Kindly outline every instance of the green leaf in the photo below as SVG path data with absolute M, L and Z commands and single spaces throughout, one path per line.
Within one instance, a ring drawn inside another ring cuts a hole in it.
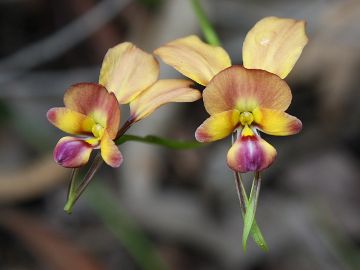
M 196 141 L 181 141 L 163 138 L 151 135 L 148 135 L 144 137 L 142 137 L 134 135 L 123 135 L 118 139 L 114 142 L 118 145 L 122 144 L 128 141 L 133 141 L 145 143 L 158 145 L 174 149 L 189 149 L 196 148 L 205 145 Z
M 156 251 L 156 249 L 146 236 L 134 221 L 121 206 L 119 202 L 109 190 L 102 184 L 98 182 L 94 184 L 87 190 L 86 197 L 88 201 L 98 217 L 103 221 L 106 226 L 128 251 L 140 267 L 140 269 L 147 270 L 163 270 L 168 269 L 163 260 Z
M 247 240 L 254 223 L 255 216 L 258 198 L 260 187 L 261 180 L 258 171 L 257 173 L 256 171 L 255 176 L 251 190 L 249 201 L 247 206 L 245 215 L 244 220 L 243 237 L 242 242 L 244 251 L 246 252 Z
M 200 0 L 191 0 L 193 9 L 197 17 L 202 31 L 206 40 L 210 45 L 219 46 L 221 45 L 220 41 L 216 32 L 213 28 L 201 5 L 199 1 Z

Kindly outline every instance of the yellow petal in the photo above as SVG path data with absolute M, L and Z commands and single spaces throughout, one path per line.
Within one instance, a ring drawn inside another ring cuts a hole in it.
M 160 80 L 147 89 L 134 99 L 130 104 L 130 108 L 131 116 L 134 120 L 134 121 L 138 121 L 148 116 L 158 108 L 163 105 L 170 102 L 191 102 L 197 100 L 201 98 L 201 93 L 197 90 L 189 87 L 192 83 L 191 81 L 183 80 Z
M 248 32 L 243 45 L 243 61 L 244 67 L 251 69 L 261 69 L 276 74 L 281 78 L 285 78 L 291 70 L 300 56 L 303 49 L 308 41 L 305 31 L 305 22 L 292 19 L 288 19 L 273 17 L 266 17 L 255 24 L 255 26 Z
M 214 76 L 222 70 L 232 65 L 228 54 L 223 48 L 209 45 L 203 42 L 196 36 L 192 35 L 184 38 L 178 39 L 168 43 L 153 52 L 160 57 L 163 61 L 174 68 L 187 77 L 202 85 L 206 86 Z
M 81 113 L 72 110 L 67 108 L 61 107 L 63 108 L 54 108 L 50 109 L 47 113 L 47 117 L 49 121 L 55 126 L 65 132 L 72 134 L 83 134 L 83 135 L 91 133 L 92 128 L 95 123 L 93 119 Z
M 257 108 L 253 112 L 255 122 L 262 131 L 268 134 L 272 135 L 281 136 L 292 135 L 301 131 L 302 125 L 301 121 L 299 119 L 284 112 L 270 109 Z
M 240 113 L 236 110 L 230 110 L 228 111 L 222 112 L 211 116 L 202 123 L 197 129 L 195 133 L 196 139 L 200 142 L 210 142 L 214 141 L 219 140 L 226 137 L 231 134 L 239 123 L 239 119 Z
M 203 97 L 205 108 L 210 115 L 229 110 L 236 109 L 242 112 L 246 111 L 250 112 L 257 107 L 274 109 L 283 111 L 287 109 L 291 102 L 292 95 L 289 87 L 286 82 L 275 75 L 266 71 L 260 70 L 247 69 L 240 66 L 233 66 L 217 74 L 203 92 Z
M 157 79 L 159 75 L 159 65 L 156 59 L 152 55 L 145 52 L 128 42 L 124 42 L 108 50 L 105 56 L 100 73 L 99 83 L 107 88 L 109 92 L 114 92 L 120 104 L 127 104 L 141 92 L 153 84 Z
M 123 157 L 117 146 L 114 142 L 109 136 L 109 134 L 105 131 L 100 143 L 101 155 L 104 160 L 109 166 L 114 167 L 119 167 L 123 161 Z

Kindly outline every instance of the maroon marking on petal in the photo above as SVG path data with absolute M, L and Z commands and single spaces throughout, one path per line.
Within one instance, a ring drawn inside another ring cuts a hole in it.
M 212 137 L 203 129 L 199 127 L 196 131 L 195 133 L 195 137 L 197 141 L 202 142 L 208 142 L 210 141 Z
M 123 161 L 123 157 L 121 153 L 122 152 L 116 152 L 116 154 L 112 155 L 110 158 L 110 160 L 111 166 L 115 168 L 120 166 L 121 165 Z
M 52 122 L 55 122 L 57 117 L 56 116 L 56 111 L 55 113 L 56 109 L 55 111 L 56 108 L 52 108 L 48 110 L 47 114 L 47 118 L 50 122 L 54 123 Z
M 297 119 L 296 121 L 292 121 L 290 125 L 289 126 L 290 131 L 291 129 L 292 134 L 294 134 L 299 133 L 302 129 L 302 123 L 301 121 Z

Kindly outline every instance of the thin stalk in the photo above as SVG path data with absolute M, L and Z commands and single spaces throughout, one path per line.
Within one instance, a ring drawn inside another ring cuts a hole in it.
M 219 46 L 221 45 L 221 43 L 216 32 L 213 28 L 199 1 L 200 0 L 191 0 L 192 6 L 195 13 L 199 22 L 200 26 L 206 40 L 210 45 Z
M 125 133 L 131 126 L 134 122 L 134 121 L 129 118 L 119 130 L 117 134 L 115 139 L 113 140 L 115 141 L 121 137 L 121 136 L 125 134 Z

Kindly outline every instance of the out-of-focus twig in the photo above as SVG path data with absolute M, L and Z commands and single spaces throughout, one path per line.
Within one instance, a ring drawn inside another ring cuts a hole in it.
M 93 258 L 84 252 L 72 241 L 50 227 L 44 223 L 33 217 L 13 210 L 2 209 L 0 219 L 0 225 L 13 234 L 19 239 L 38 260 L 42 265 L 46 269 L 66 270 L 70 269 L 85 270 L 100 270 L 105 268 L 101 265 Z
M 10 80 L 32 68 L 38 65 L 46 62 L 59 56 L 86 38 L 99 29 L 117 15 L 121 9 L 131 2 L 131 0 L 103 0 L 93 8 L 85 14 L 57 32 L 52 35 L 30 45 L 5 58 L 0 61 L 0 72 L 15 70 L 15 73 L 8 73 L 4 75 L 0 75 L 0 83 L 4 83 Z
M 2 172 L 0 176 L 0 203 L 7 203 L 21 201 L 37 197 L 56 186 L 68 178 L 67 175 L 68 171 L 55 163 L 53 159 L 49 154 L 24 168 L 19 170 L 8 172 Z

